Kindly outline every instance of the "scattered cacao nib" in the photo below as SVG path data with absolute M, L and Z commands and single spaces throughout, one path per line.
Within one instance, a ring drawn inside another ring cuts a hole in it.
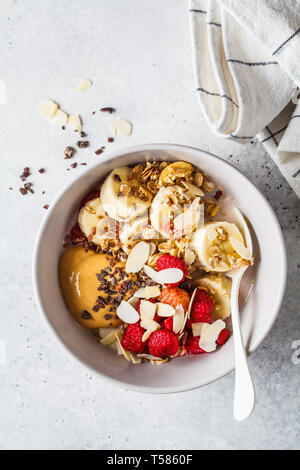
M 70 146 L 66 147 L 66 148 L 64 152 L 65 157 L 63 158 L 68 159 L 69 159 L 73 157 L 75 150 L 73 147 Z
M 87 163 L 83 162 L 81 163 L 80 164 L 80 165 L 85 166 L 87 165 Z
M 41 174 L 45 173 L 45 169 L 43 168 L 41 168 L 38 170 L 40 174 Z
M 24 186 L 25 190 L 28 191 L 33 194 L 35 192 L 31 189 L 32 183 L 28 182 L 29 183 L 25 183 Z
M 112 318 L 112 314 L 107 314 L 104 316 L 105 320 L 110 320 Z
M 30 171 L 29 167 L 25 167 L 22 174 L 20 176 L 21 180 L 24 181 L 25 181 L 30 174 L 31 174 Z
M 91 314 L 87 311 L 86 310 L 82 312 L 81 317 L 84 319 L 89 320 L 87 319 L 91 319 L 93 318 Z
M 9 190 L 13 190 L 12 186 L 11 188 L 10 186 Z
M 75 162 L 70 165 L 72 169 L 73 168 L 76 168 L 77 167 L 77 163 Z
M 42 191 L 42 194 L 45 194 L 45 191 Z
M 81 148 L 87 148 L 89 145 L 90 144 L 89 141 L 78 141 L 77 144 L 78 147 Z
M 115 109 L 111 107 L 105 107 L 100 109 L 101 112 L 105 112 L 111 114 L 116 111 L 115 110 Z
M 46 210 L 48 210 L 49 206 L 48 204 L 46 205 L 45 205 L 42 207 Z
M 180 283 L 178 287 L 185 290 L 190 290 L 192 287 L 192 280 L 188 278 L 187 278 L 181 283 Z
M 65 126 L 62 126 L 62 130 L 65 130 Z
M 108 137 L 107 139 L 108 143 L 109 141 L 110 143 L 114 141 L 115 140 L 111 137 Z
M 20 188 L 19 189 L 19 190 L 22 195 L 26 195 L 27 193 L 26 189 L 22 187 Z
M 105 148 L 105 146 L 102 146 L 101 149 L 104 150 Z
M 114 174 L 114 180 L 118 182 L 121 182 L 121 179 L 119 175 L 118 174 Z
M 223 191 L 219 190 L 215 193 L 214 198 L 215 200 L 219 200 L 223 194 Z
M 99 149 L 95 151 L 96 156 L 97 155 L 99 155 L 104 151 L 102 149 Z
M 87 134 L 83 131 L 82 130 L 80 134 L 81 138 L 83 138 L 87 136 Z
M 92 114 L 93 115 L 97 112 L 95 111 L 93 111 Z

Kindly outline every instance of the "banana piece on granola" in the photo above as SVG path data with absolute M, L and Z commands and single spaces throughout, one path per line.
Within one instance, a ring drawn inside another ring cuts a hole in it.
M 171 163 L 164 168 L 160 175 L 160 176 L 159 180 L 162 185 L 168 185 L 174 183 L 177 178 L 185 178 L 185 179 L 189 178 L 193 171 L 193 166 L 189 163 L 181 161 L 179 161 Z
M 116 168 L 106 178 L 101 188 L 101 193 L 100 195 L 103 207 L 110 217 L 120 222 L 126 222 L 134 219 L 145 213 L 150 206 L 152 195 L 144 189 L 136 179 L 130 179 L 131 169 L 126 166 L 124 167 Z
M 78 222 L 81 229 L 88 239 L 94 243 L 99 244 L 101 240 L 109 238 L 113 239 L 117 238 L 117 230 L 116 223 L 106 216 L 105 212 L 103 208 L 102 203 L 100 198 L 96 198 L 89 201 L 80 209 L 78 217 Z
M 193 237 L 192 246 L 196 251 L 198 258 L 203 269 L 208 271 L 223 272 L 238 268 L 244 265 L 252 264 L 252 259 L 249 251 L 245 244 L 242 234 L 236 224 L 222 221 L 209 223 L 197 230 Z

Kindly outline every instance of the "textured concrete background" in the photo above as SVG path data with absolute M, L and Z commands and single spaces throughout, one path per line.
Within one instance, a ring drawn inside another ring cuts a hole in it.
M 0 106 L 1 202 L 1 244 L 0 413 L 0 449 L 133 449 L 300 449 L 299 410 L 300 365 L 292 363 L 292 343 L 300 338 L 299 311 L 299 202 L 260 144 L 255 142 L 244 146 L 217 139 L 210 131 L 201 115 L 194 89 L 190 44 L 187 0 L 182 0 L 30 0 L 3 0 L 1 5 L 0 30 L 1 79 L 7 83 L 7 103 Z M 76 161 L 91 163 L 96 159 L 93 150 L 106 143 L 108 117 L 90 112 L 104 106 L 116 106 L 119 115 L 132 121 L 135 130 L 130 138 L 117 138 L 111 149 L 147 142 L 169 142 L 185 144 L 208 150 L 228 160 L 245 174 L 266 196 L 278 215 L 287 243 L 289 259 L 288 287 L 284 303 L 274 328 L 250 360 L 257 391 L 257 404 L 254 415 L 241 425 L 232 419 L 233 373 L 202 389 L 170 396 L 151 396 L 123 391 L 106 384 L 65 352 L 45 326 L 33 298 L 31 280 L 31 262 L 33 243 L 44 213 L 43 204 L 50 204 L 57 191 L 86 168 L 81 166 L 68 172 L 69 161 L 63 159 L 63 149 L 74 139 L 71 133 L 52 126 L 40 117 L 36 104 L 43 98 L 53 98 L 68 112 L 80 112 L 93 147 L 79 152 Z M 18 176 L 26 165 L 31 168 L 35 194 L 23 196 L 19 193 L 20 181 Z M 95 85 L 83 94 L 76 93 L 75 89 L 81 77 L 90 77 Z M 40 167 L 46 167 L 46 174 L 37 173 Z

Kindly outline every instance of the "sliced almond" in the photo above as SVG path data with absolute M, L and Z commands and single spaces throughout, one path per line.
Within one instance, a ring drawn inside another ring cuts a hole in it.
M 136 309 L 137 305 L 138 305 L 139 299 L 139 298 L 134 296 L 132 297 L 127 301 L 132 307 Z
M 159 275 L 157 277 L 158 283 L 163 284 L 169 283 L 171 284 L 176 283 L 182 280 L 184 276 L 183 272 L 181 269 L 175 268 L 170 268 L 159 271 L 157 274 Z
M 150 249 L 149 244 L 143 241 L 142 241 L 135 245 L 134 247 L 131 251 L 127 259 L 125 270 L 128 273 L 136 273 L 140 271 L 142 269 L 149 257 Z
M 209 326 L 209 323 L 205 323 L 197 322 L 196 323 L 192 323 L 192 330 L 193 336 L 200 336 L 206 327 Z
M 229 240 L 233 248 L 241 257 L 242 258 L 247 260 L 251 260 L 252 257 L 251 256 L 249 249 L 238 240 L 234 237 L 232 237 L 229 233 Z
M 116 341 L 116 337 L 115 330 L 107 335 L 102 339 L 100 340 L 101 344 L 107 346 L 111 344 Z
M 138 321 L 140 317 L 138 312 L 127 301 L 122 300 L 118 307 L 117 306 L 116 312 L 119 318 L 124 322 L 130 324 L 136 323 Z
M 68 114 L 63 111 L 59 109 L 55 112 L 55 113 L 51 119 L 54 123 L 59 125 L 63 125 L 67 124 L 68 120 Z
M 89 79 L 85 78 L 80 82 L 80 83 L 77 88 L 77 91 L 80 92 L 84 91 L 90 87 L 92 86 L 92 82 Z
M 112 121 L 110 124 L 109 128 L 110 132 L 112 135 L 116 135 L 117 133 L 117 123 L 116 121 Z
M 156 246 L 154 242 L 150 242 L 149 245 L 150 249 L 149 256 L 151 256 L 155 253 L 156 249 Z
M 51 118 L 56 112 L 58 109 L 58 105 L 54 102 L 50 100 L 44 100 L 39 103 L 39 110 L 43 116 L 47 118 Z
M 199 346 L 200 348 L 207 352 L 211 352 L 215 350 L 217 346 L 216 342 L 220 333 L 226 326 L 225 322 L 219 319 L 203 330 L 201 337 L 200 335 Z
M 146 286 L 145 289 L 145 298 L 148 299 L 154 297 L 158 297 L 160 295 L 161 291 L 160 286 L 156 285 L 154 286 Z
M 149 266 L 145 264 L 143 268 L 144 271 L 149 278 L 154 281 L 158 283 L 161 283 L 158 280 L 158 272 L 154 270 L 154 269 Z
M 142 337 L 142 341 L 145 342 L 147 341 L 151 334 L 153 332 L 160 329 L 160 324 L 154 321 L 152 321 L 149 325 L 147 329 L 143 335 Z
M 129 136 L 132 132 L 132 124 L 128 121 L 124 119 L 119 119 L 116 124 L 118 134 L 122 135 L 123 136 Z
M 194 299 L 195 296 L 197 291 L 197 288 L 195 288 L 192 294 L 188 308 L 187 314 L 187 318 L 190 318 L 190 315 Z
M 214 241 L 216 238 L 218 234 L 217 233 L 215 229 L 213 228 L 209 230 L 207 234 L 207 236 L 210 241 Z
M 175 309 L 170 305 L 158 302 L 156 305 L 157 309 L 156 310 L 157 314 L 161 317 L 169 317 L 175 315 Z
M 137 354 L 137 356 L 143 359 L 154 360 L 159 360 L 162 359 L 157 357 L 150 355 L 152 354 L 142 353 L 141 354 Z
M 116 328 L 111 328 L 107 327 L 109 328 L 99 328 L 99 335 L 100 339 L 103 339 L 111 333 L 118 331 Z
M 135 297 L 139 299 L 142 298 L 146 298 L 146 288 L 144 287 L 139 288 L 134 294 L 134 298 Z
M 142 362 L 142 359 L 135 354 L 131 352 L 130 351 L 130 356 L 131 362 L 135 363 L 133 364 L 138 364 Z
M 117 347 L 119 353 L 122 353 L 126 360 L 130 362 L 130 353 L 124 349 L 121 343 L 121 335 L 118 331 L 118 333 L 116 333 Z
M 189 182 L 185 181 L 182 181 L 182 183 L 193 195 L 198 196 L 204 196 L 204 192 L 198 187 Z
M 82 128 L 82 125 L 81 120 L 79 115 L 70 115 L 68 119 L 68 124 L 70 124 L 72 128 L 73 127 L 75 131 L 81 132 Z
M 185 318 L 185 313 L 183 308 L 181 304 L 180 304 L 176 306 L 175 310 L 175 314 L 173 317 L 173 332 L 176 334 L 180 332 L 183 326 Z
M 194 251 L 188 248 L 188 249 L 185 250 L 184 259 L 185 263 L 189 266 L 193 264 L 196 258 Z
M 156 310 L 156 304 L 148 301 L 146 300 L 141 300 L 140 307 L 141 326 L 146 329 L 147 329 L 152 322 L 154 318 Z

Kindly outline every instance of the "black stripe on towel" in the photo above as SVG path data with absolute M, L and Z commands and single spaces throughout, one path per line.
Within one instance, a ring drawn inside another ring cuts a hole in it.
M 190 9 L 189 11 L 193 13 L 196 13 L 207 14 L 207 11 L 198 9 Z
M 196 91 L 204 92 L 205 93 L 212 96 L 217 96 L 219 97 L 228 99 L 231 102 L 238 108 L 239 108 L 238 104 L 235 103 L 232 99 L 232 98 L 224 94 L 220 95 L 222 94 L 210 92 L 202 88 L 197 88 Z
M 272 53 L 272 56 L 276 55 L 285 45 L 299 33 L 300 33 L 300 28 L 297 30 L 287 39 Z
M 263 143 L 267 141 L 272 138 L 277 146 L 278 146 L 278 143 L 276 139 L 275 140 L 275 136 L 276 136 L 285 130 L 288 126 L 286 126 L 281 129 L 275 132 L 276 133 L 270 133 L 272 134 L 268 137 L 262 140 L 261 143 Z M 269 130 L 270 129 L 266 127 L 266 129 L 269 131 L 267 132 L 272 132 Z
M 218 26 L 216 27 L 220 27 L 223 26 L 219 23 L 214 22 L 210 21 L 212 22 L 208 22 L 205 24 L 209 25 Z
M 300 168 L 299 171 L 298 169 L 296 173 L 292 175 L 294 179 L 295 178 L 300 174 Z
M 249 66 L 257 66 L 274 65 L 278 65 L 278 63 L 277 61 L 259 62 L 247 62 L 235 59 L 227 59 L 227 62 L 236 63 Z

